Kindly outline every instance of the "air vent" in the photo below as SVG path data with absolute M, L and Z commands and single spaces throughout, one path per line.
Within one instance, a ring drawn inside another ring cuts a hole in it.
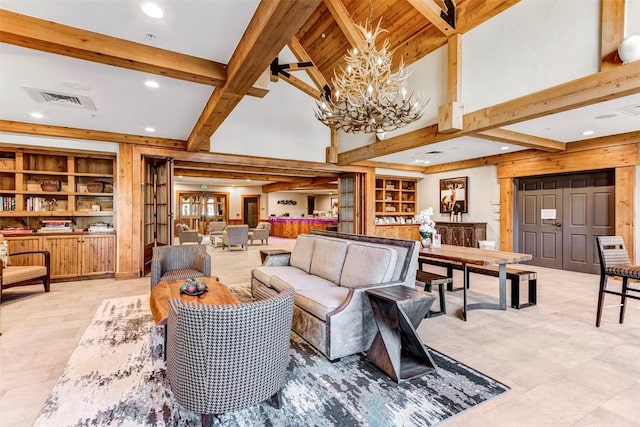
M 35 101 L 39 103 L 44 103 L 65 106 L 88 109 L 96 111 L 97 110 L 93 102 L 90 97 L 82 95 L 78 95 L 63 93 L 28 87 L 22 87 L 31 97 Z
M 422 154 L 426 155 L 433 155 L 442 154 L 442 151 L 436 150 L 432 150 L 434 151 L 429 151 Z

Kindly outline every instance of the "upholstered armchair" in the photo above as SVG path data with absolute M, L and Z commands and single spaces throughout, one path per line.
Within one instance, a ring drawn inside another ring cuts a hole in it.
M 222 237 L 222 241 L 223 249 L 227 247 L 231 248 L 232 245 L 239 245 L 245 250 L 247 250 L 248 238 L 248 225 L 244 224 L 245 225 L 229 225 L 224 231 Z
M 252 245 L 254 240 L 260 240 L 262 244 L 268 244 L 268 240 L 271 226 L 271 223 L 267 222 L 260 222 L 257 226 L 249 231 L 249 239 Z
M 227 226 L 227 225 L 226 221 L 210 221 L 208 224 L 209 235 L 214 236 L 222 236 L 223 232 Z
M 173 245 L 171 246 L 159 246 L 153 248 L 153 254 L 151 262 L 151 290 L 161 281 L 164 281 L 211 276 L 211 257 L 206 251 L 206 245 L 187 245 L 183 246 Z
M 177 402 L 188 409 L 202 415 L 202 426 L 211 426 L 212 414 L 220 414 L 248 407 L 268 400 L 279 409 L 281 402 L 281 389 L 285 381 L 289 360 L 290 334 L 294 303 L 294 291 L 289 289 L 273 297 L 263 300 L 235 305 L 206 305 L 174 299 L 170 300 L 167 333 L 167 373 L 171 389 Z

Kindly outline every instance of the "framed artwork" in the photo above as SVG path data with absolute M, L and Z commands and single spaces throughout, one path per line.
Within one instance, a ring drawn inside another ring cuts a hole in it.
M 456 178 L 440 179 L 440 213 L 468 213 L 468 177 L 458 177 Z

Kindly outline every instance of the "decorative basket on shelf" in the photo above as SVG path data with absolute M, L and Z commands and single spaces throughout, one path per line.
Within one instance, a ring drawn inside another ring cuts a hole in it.
M 60 181 L 48 180 L 43 180 L 40 185 L 42 190 L 45 191 L 52 192 L 56 192 L 60 191 L 61 187 L 61 185 Z
M 105 183 L 103 182 L 98 181 L 95 181 L 87 183 L 87 191 L 93 193 L 100 193 L 104 192 L 105 187 Z

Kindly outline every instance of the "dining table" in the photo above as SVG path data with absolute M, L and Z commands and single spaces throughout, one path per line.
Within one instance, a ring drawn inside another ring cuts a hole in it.
M 506 294 L 507 280 L 506 269 L 508 264 L 531 260 L 533 255 L 524 253 L 501 251 L 442 244 L 438 247 L 426 247 L 421 249 L 419 253 L 419 258 L 420 262 L 429 263 L 431 259 L 437 261 L 438 265 L 449 263 L 452 265 L 460 266 L 463 271 L 463 301 L 462 316 L 463 320 L 467 321 L 467 312 L 470 310 L 483 309 L 506 310 L 506 302 L 507 298 Z M 467 295 L 469 275 L 468 268 L 468 264 L 480 266 L 498 266 L 499 272 L 498 276 L 499 282 L 499 303 L 482 302 L 467 305 Z

